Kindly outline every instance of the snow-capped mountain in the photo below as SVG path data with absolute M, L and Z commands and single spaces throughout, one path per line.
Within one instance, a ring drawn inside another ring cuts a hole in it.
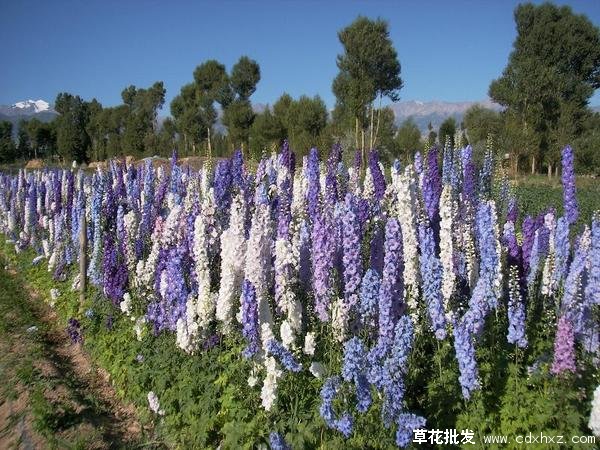
M 0 113 L 8 116 L 29 115 L 40 113 L 48 111 L 52 111 L 51 107 L 49 103 L 41 99 L 37 100 L 33 100 L 29 100 L 21 101 L 9 106 L 0 106 Z
M 35 118 L 43 122 L 51 122 L 58 114 L 49 103 L 41 99 L 35 100 L 28 100 L 20 101 L 10 105 L 0 105 L 0 121 L 10 121 L 13 125 L 13 135 L 17 135 L 19 122 L 22 120 L 28 120 Z

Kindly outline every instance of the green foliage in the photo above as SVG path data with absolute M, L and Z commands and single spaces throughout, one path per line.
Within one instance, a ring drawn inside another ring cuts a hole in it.
M 517 37 L 507 65 L 501 77 L 491 83 L 489 90 L 490 98 L 508 108 L 504 114 L 510 117 L 513 133 L 518 135 L 525 154 L 531 158 L 534 171 L 536 159 L 542 159 L 550 169 L 559 160 L 559 148 L 582 134 L 586 118 L 589 114 L 586 103 L 600 84 L 600 31 L 584 16 L 574 14 L 568 6 L 559 7 L 549 3 L 538 5 L 527 3 L 518 6 L 515 10 Z
M 57 136 L 57 150 L 63 161 L 68 161 L 86 162 L 88 159 L 88 150 L 90 146 L 90 139 L 86 129 L 86 125 L 89 119 L 89 112 L 86 104 L 82 98 L 78 96 L 74 96 L 68 93 L 59 93 L 55 101 L 55 109 L 60 115 L 55 119 L 55 123 Z
M 438 133 L 438 141 L 440 146 L 444 147 L 449 139 L 450 148 L 454 148 L 454 138 L 457 128 L 456 121 L 453 116 L 448 118 L 444 120 L 440 126 Z
M 418 127 L 413 120 L 409 118 L 404 121 L 397 130 L 396 140 L 399 151 L 405 161 L 408 161 L 416 151 L 423 151 L 423 144 L 421 138 L 421 133 Z
M 400 74 L 401 66 L 389 35 L 387 22 L 380 19 L 374 20 L 359 16 L 353 23 L 338 32 L 338 37 L 344 49 L 344 53 L 337 56 L 337 64 L 339 72 L 332 84 L 332 89 L 336 98 L 336 111 L 334 116 L 337 121 L 349 125 L 354 122 L 356 137 L 356 145 L 358 148 L 358 128 L 364 130 L 369 121 L 368 106 L 374 109 L 372 104 L 376 98 L 388 97 L 393 101 L 399 100 L 399 92 L 403 84 Z M 373 124 L 371 120 L 371 129 Z
M 12 139 L 12 123 L 8 121 L 2 121 L 0 124 L 0 162 L 9 162 L 13 160 L 15 156 L 16 149 L 14 143 Z

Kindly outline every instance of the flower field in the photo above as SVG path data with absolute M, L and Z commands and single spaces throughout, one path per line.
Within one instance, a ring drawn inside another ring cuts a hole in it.
M 83 346 L 109 374 L 120 395 L 137 405 L 142 416 L 155 424 L 157 436 L 170 447 L 185 448 L 332 448 L 384 448 L 413 446 L 414 430 L 458 430 L 458 440 L 448 433 L 428 434 L 427 447 L 470 445 L 459 439 L 468 433 L 479 447 L 485 435 L 600 435 L 600 393 L 598 377 L 600 334 L 600 216 L 586 210 L 587 224 L 580 217 L 571 147 L 562 151 L 562 208 L 537 204 L 523 212 L 516 191 L 490 153 L 478 168 L 469 148 L 418 153 L 410 166 L 384 165 L 374 150 L 363 163 L 359 152 L 348 168 L 338 145 L 321 161 L 315 148 L 300 162 L 285 143 L 281 152 L 263 160 L 250 172 L 240 152 L 198 172 L 178 165 L 175 154 L 169 168 L 111 162 L 107 170 L 93 171 L 48 169 L 0 175 L 0 230 L 6 237 L 0 252 L 10 257 L 60 315 L 73 342 Z M 81 236 L 85 236 L 88 285 L 83 305 L 79 303 Z

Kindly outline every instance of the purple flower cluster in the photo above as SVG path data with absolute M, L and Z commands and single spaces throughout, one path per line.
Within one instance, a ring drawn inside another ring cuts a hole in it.
M 439 171 L 438 160 L 438 151 L 437 147 L 432 147 L 427 154 L 427 170 L 423 185 L 423 199 L 425 207 L 425 210 L 430 221 L 435 222 L 439 221 L 439 202 L 442 189 L 442 185 Z
M 562 173 L 563 195 L 564 207 L 565 215 L 570 224 L 574 224 L 577 220 L 578 216 L 578 205 L 576 195 L 574 160 L 573 152 L 570 146 L 566 146 L 562 151 Z
M 400 226 L 398 222 L 395 218 L 389 218 L 386 225 L 385 241 L 384 266 L 379 299 L 379 335 L 382 340 L 391 340 L 393 336 L 394 323 L 402 305 L 402 299 L 403 283 L 402 279 L 403 267 L 402 235 Z
M 556 334 L 554 346 L 554 357 L 550 371 L 557 376 L 568 372 L 574 373 L 576 370 L 574 340 L 574 332 L 573 327 L 566 315 L 562 315 L 559 319 Z
M 356 202 L 352 194 L 348 193 L 346 198 L 342 224 L 343 238 L 343 271 L 346 302 L 351 306 L 355 305 L 358 301 L 358 291 L 360 286 L 362 273 L 362 267 L 360 249 L 361 251 L 361 242 L 360 227 L 356 212 Z
M 73 343 L 79 343 L 83 342 L 83 337 L 80 324 L 78 320 L 74 318 L 71 318 L 68 320 L 67 333 Z
M 280 434 L 276 432 L 271 432 L 269 436 L 269 443 L 271 447 L 272 450 L 291 450 L 291 448 L 286 442 L 283 436 Z
M 349 382 L 353 382 L 356 388 L 357 408 L 358 412 L 366 412 L 371 404 L 371 398 L 370 385 L 367 379 L 366 373 L 367 369 L 367 355 L 365 347 L 362 341 L 357 337 L 353 337 L 344 344 L 344 355 L 342 371 L 342 375 L 344 380 Z
M 333 244 L 329 235 L 330 227 L 328 217 L 323 213 L 317 213 L 312 235 L 313 243 L 312 253 L 313 257 L 313 287 L 315 299 L 315 310 L 318 316 L 321 321 L 327 321 L 329 317 L 329 308 L 331 279 L 330 272 L 333 266 Z
M 354 422 L 353 417 L 347 413 L 338 418 L 334 410 L 333 403 L 341 386 L 342 381 L 339 376 L 333 376 L 326 380 L 321 390 L 321 396 L 322 402 L 320 408 L 320 414 L 329 428 L 335 429 L 339 431 L 347 438 L 351 435 Z
M 373 182 L 375 193 L 375 197 L 376 201 L 380 202 L 385 193 L 386 187 L 386 183 L 383 174 L 379 165 L 379 155 L 376 149 L 372 149 L 369 153 L 368 157 L 369 169 L 373 178 Z
M 442 280 L 442 268 L 439 259 L 435 254 L 435 244 L 433 236 L 433 230 L 426 224 L 419 224 L 419 234 L 421 251 L 420 260 L 421 271 L 423 282 L 423 295 L 427 304 L 431 326 L 438 340 L 443 340 L 446 336 L 446 322 L 442 298 L 441 288 Z
M 374 269 L 368 269 L 362 280 L 360 295 L 360 300 L 359 309 L 361 320 L 363 326 L 374 327 L 376 323 L 378 307 L 378 303 L 381 281 L 379 274 Z
M 266 349 L 267 353 L 277 358 L 282 365 L 288 370 L 292 372 L 299 372 L 302 370 L 302 366 L 298 363 L 290 351 L 285 348 L 281 343 L 274 339 L 270 339 L 267 343 Z
M 244 357 L 249 358 L 255 355 L 259 350 L 260 339 L 259 335 L 258 312 L 258 306 L 256 298 L 255 288 L 251 282 L 245 279 L 242 285 L 241 303 L 243 334 L 248 343 L 242 354 Z
M 469 399 L 473 391 L 477 390 L 480 386 L 478 378 L 478 373 L 477 364 L 475 358 L 475 351 L 472 333 L 467 318 L 464 317 L 455 321 L 453 325 L 454 337 L 454 345 L 460 373 L 459 380 L 464 398 Z

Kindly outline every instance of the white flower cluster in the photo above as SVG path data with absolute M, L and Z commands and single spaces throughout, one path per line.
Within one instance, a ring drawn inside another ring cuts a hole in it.
M 253 216 L 247 247 L 245 262 L 245 270 L 244 274 L 245 278 L 253 284 L 256 294 L 256 300 L 258 305 L 259 323 L 267 323 L 272 324 L 272 318 L 267 296 L 271 282 L 272 275 L 271 264 L 271 247 L 273 240 L 272 236 L 273 232 L 269 209 L 268 205 L 262 204 L 257 205 Z
M 544 218 L 544 225 L 549 231 L 549 244 L 548 253 L 543 267 L 542 274 L 541 293 L 547 296 L 551 295 L 553 291 L 552 274 L 554 270 L 555 250 L 556 221 L 553 213 L 547 213 Z
M 453 251 L 453 226 L 455 221 L 456 205 L 452 197 L 452 189 L 451 185 L 446 184 L 443 188 L 440 200 L 440 259 L 442 267 L 442 295 L 447 318 L 451 319 L 451 313 L 448 303 L 453 294 L 456 280 L 456 276 L 454 268 Z
M 164 415 L 164 412 L 160 407 L 159 401 L 157 396 L 153 391 L 149 391 L 147 396 L 150 409 L 155 413 L 159 415 Z
M 236 297 L 238 288 L 241 284 L 243 275 L 244 262 L 246 251 L 246 243 L 244 229 L 245 210 L 243 200 L 239 194 L 233 198 L 231 206 L 229 227 L 221 234 L 221 273 L 220 286 L 216 306 L 216 317 L 222 324 L 223 329 L 227 334 L 232 327 L 234 314 L 234 301 Z
M 401 227 L 402 233 L 404 260 L 404 280 L 406 287 L 410 289 L 410 294 L 408 298 L 408 304 L 411 315 L 417 324 L 418 306 L 417 302 L 418 294 L 419 278 L 418 245 L 416 222 L 416 213 L 415 173 L 411 164 L 405 168 L 404 174 L 398 175 L 397 190 L 397 216 Z

